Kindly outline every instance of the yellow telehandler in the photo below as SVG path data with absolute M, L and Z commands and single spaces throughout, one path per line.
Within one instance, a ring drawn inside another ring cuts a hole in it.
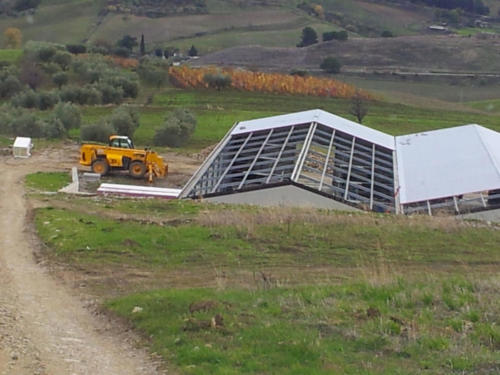
M 154 177 L 163 178 L 168 174 L 168 166 L 157 153 L 148 149 L 143 150 L 135 149 L 132 140 L 126 136 L 113 135 L 109 137 L 109 142 L 108 146 L 96 144 L 82 144 L 80 151 L 80 164 L 84 166 L 90 166 L 93 172 L 101 175 L 105 175 L 112 170 L 126 170 L 132 178 L 141 178 L 146 176 L 151 183 Z

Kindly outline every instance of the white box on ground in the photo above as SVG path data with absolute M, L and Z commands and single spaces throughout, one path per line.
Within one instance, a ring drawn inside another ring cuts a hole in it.
M 31 150 L 33 146 L 33 144 L 30 137 L 16 137 L 16 138 L 13 145 L 13 156 L 16 158 L 27 158 L 31 156 Z

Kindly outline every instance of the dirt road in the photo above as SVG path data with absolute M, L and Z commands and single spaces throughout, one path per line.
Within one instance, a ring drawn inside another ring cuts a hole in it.
M 31 230 L 26 227 L 27 204 L 25 200 L 22 181 L 25 174 L 40 170 L 41 164 L 49 169 L 62 160 L 68 160 L 68 155 L 61 154 L 61 150 L 48 150 L 30 159 L 16 161 L 9 157 L 0 157 L 0 374 L 48 374 L 52 375 L 67 374 L 155 374 L 162 373 L 145 352 L 134 348 L 134 336 L 126 332 L 120 332 L 103 316 L 94 314 L 84 306 L 83 300 L 59 281 L 53 278 L 42 265 L 37 264 L 33 251 L 35 245 Z

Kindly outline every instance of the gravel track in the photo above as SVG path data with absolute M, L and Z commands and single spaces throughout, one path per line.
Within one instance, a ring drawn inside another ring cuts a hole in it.
M 166 372 L 146 352 L 136 347 L 138 340 L 133 333 L 121 328 L 108 318 L 89 309 L 85 301 L 60 281 L 53 278 L 45 267 L 35 261 L 34 250 L 38 247 L 27 218 L 29 208 L 24 196 L 23 179 L 26 174 L 45 169 L 69 167 L 75 164 L 65 164 L 60 160 L 72 160 L 68 156 L 73 150 L 44 150 L 30 159 L 14 160 L 10 157 L 0 157 L 0 374 L 48 374 L 52 375 L 67 374 L 161 374 Z

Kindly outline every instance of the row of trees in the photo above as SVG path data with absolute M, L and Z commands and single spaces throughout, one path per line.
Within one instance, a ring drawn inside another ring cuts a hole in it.
M 306 27 L 302 30 L 301 39 L 297 46 L 298 47 L 304 47 L 318 43 L 318 35 L 316 31 L 311 27 Z M 324 32 L 322 35 L 322 41 L 328 41 L 333 40 L 346 41 L 348 38 L 348 33 L 345 31 L 332 31 L 328 32 Z
M 121 103 L 124 99 L 137 97 L 139 88 L 138 77 L 136 73 L 128 72 L 117 68 L 103 57 L 86 55 L 75 59 L 72 54 L 68 52 L 64 46 L 49 43 L 29 42 L 25 46 L 23 58 L 19 67 L 13 66 L 5 66 L 0 69 L 0 99 L 10 99 L 12 105 L 27 108 L 37 108 L 43 110 L 51 108 L 60 101 L 91 105 L 112 103 L 117 104 Z M 43 87 L 55 87 L 48 90 L 39 90 Z
M 278 74 L 280 73 L 265 73 L 240 70 L 208 68 L 192 69 L 186 66 L 172 67 L 169 70 L 170 77 L 173 83 L 181 87 L 205 88 L 214 87 L 220 89 L 227 87 L 231 87 L 239 90 L 261 92 L 287 94 L 297 94 L 319 96 L 350 98 L 354 95 L 356 91 L 355 87 L 350 85 L 333 79 L 309 76 Z M 366 98 L 371 97 L 366 93 L 362 93 Z M 217 82 L 226 82 L 221 85 L 217 86 Z M 210 84 L 213 80 L 214 84 Z
M 0 133 L 11 136 L 18 136 L 18 135 L 35 137 L 58 138 L 66 136 L 70 129 L 80 127 L 81 119 L 81 114 L 78 107 L 70 103 L 58 103 L 48 117 L 44 119 L 41 118 L 34 112 L 7 104 L 0 106 Z

